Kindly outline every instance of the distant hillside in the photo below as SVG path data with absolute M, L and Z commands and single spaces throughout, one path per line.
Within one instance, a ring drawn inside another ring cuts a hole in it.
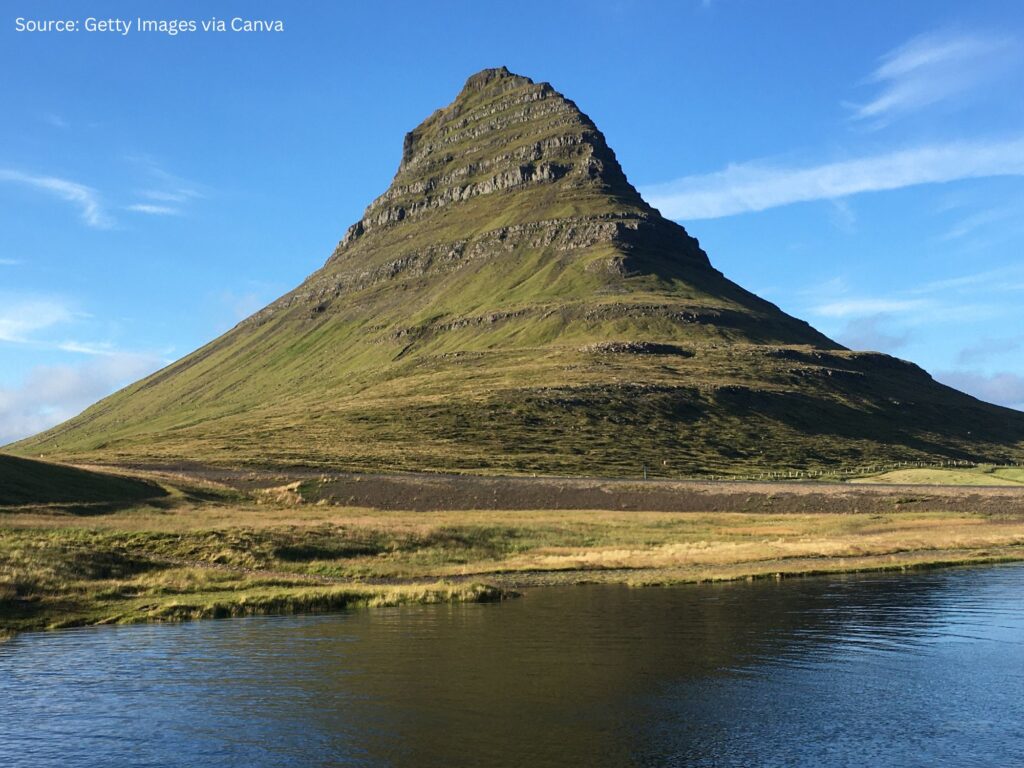
M 409 469 L 636 476 L 644 465 L 663 475 L 686 475 L 944 457 L 991 461 L 1024 455 L 1024 414 L 981 402 L 938 383 L 915 365 L 876 353 L 852 352 L 722 276 L 688 232 L 650 207 L 631 186 L 600 131 L 586 115 L 549 85 L 493 68 L 472 76 L 453 103 L 435 112 L 405 137 L 401 163 L 392 184 L 348 231 L 324 266 L 292 291 L 193 354 L 104 400 L 59 427 L 14 445 L 15 451 L 97 461 L 297 465 L 373 470 Z

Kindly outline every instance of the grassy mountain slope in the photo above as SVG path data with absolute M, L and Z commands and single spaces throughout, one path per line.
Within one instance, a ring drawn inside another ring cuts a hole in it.
M 687 232 L 648 206 L 629 183 L 601 133 L 573 103 L 549 87 L 499 69 L 474 74 L 452 105 L 437 111 L 405 137 L 402 161 L 393 183 L 349 230 L 326 264 L 295 289 L 198 351 L 93 406 L 78 417 L 13 447 L 34 454 L 115 462 L 201 461 L 211 463 L 588 474 L 636 474 L 643 463 L 672 475 L 936 456 L 996 460 L 1024 454 L 1024 414 L 985 404 L 937 383 L 918 367 L 883 355 L 851 352 L 722 276 Z

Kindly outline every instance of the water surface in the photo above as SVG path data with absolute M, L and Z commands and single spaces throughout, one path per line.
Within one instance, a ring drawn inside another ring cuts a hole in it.
M 521 599 L 493 605 L 418 606 L 317 617 L 260 618 L 171 625 L 108 627 L 22 635 L 0 646 L 0 765 L 267 766 L 913 766 L 1024 765 L 1024 566 L 907 574 L 640 589 L 612 586 L 536 589 Z

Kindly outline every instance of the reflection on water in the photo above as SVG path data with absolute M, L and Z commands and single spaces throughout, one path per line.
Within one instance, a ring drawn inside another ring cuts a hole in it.
M 314 766 L 846 766 L 1024 765 L 1024 566 L 911 574 L 642 589 L 608 586 L 538 589 L 505 604 L 408 607 L 321 617 L 273 618 L 81 630 L 22 636 L 0 646 L 0 763 L 5 765 Z

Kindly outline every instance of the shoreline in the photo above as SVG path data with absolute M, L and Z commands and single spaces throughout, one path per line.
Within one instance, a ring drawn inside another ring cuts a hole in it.
M 1024 492 L 1008 488 L 774 484 L 735 484 L 474 477 L 334 475 L 313 478 L 261 477 L 257 486 L 202 474 L 185 475 L 121 470 L 122 477 L 151 484 L 160 495 L 93 501 L 0 506 L 0 633 L 97 624 L 166 621 L 249 615 L 315 613 L 381 605 L 506 599 L 527 588 L 585 583 L 612 583 L 647 586 L 905 570 L 1024 561 Z
M 800 561 L 763 563 L 753 568 L 737 564 L 716 569 L 632 568 L 497 572 L 469 574 L 434 582 L 419 580 L 391 580 L 375 582 L 311 582 L 304 585 L 238 594 L 199 591 L 141 605 L 122 605 L 120 613 L 67 616 L 52 622 L 43 621 L 26 626 L 0 625 L 0 643 L 25 632 L 55 631 L 89 626 L 150 624 L 257 616 L 320 615 L 356 610 L 407 605 L 497 602 L 521 597 L 526 590 L 599 584 L 643 588 L 796 579 L 992 566 L 1024 563 L 1024 544 L 1001 551 L 938 551 L 910 553 L 906 557 L 882 556 L 806 559 Z M 282 571 L 280 578 L 295 577 Z

